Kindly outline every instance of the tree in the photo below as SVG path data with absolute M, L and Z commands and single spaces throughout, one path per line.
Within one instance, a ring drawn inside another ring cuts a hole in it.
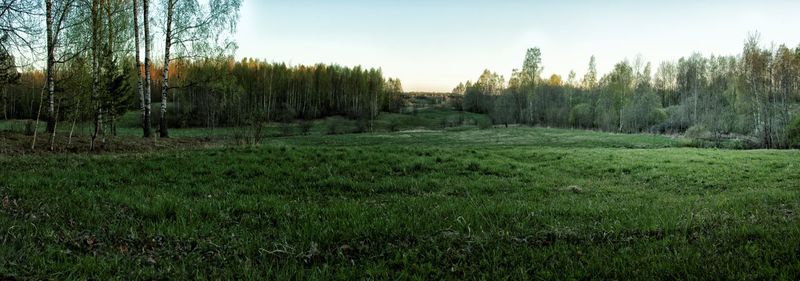
M 47 67 L 47 81 L 48 105 L 47 110 L 48 114 L 47 131 L 54 135 L 56 123 L 55 98 L 55 67 L 57 62 L 56 57 L 57 48 L 60 41 L 60 36 L 65 27 L 64 24 L 68 19 L 70 12 L 75 1 L 71 0 L 57 1 L 54 8 L 54 0 L 45 0 L 46 9 L 47 55 L 46 69 Z
M 102 103 L 100 100 L 100 69 L 99 65 L 100 53 L 100 27 L 101 21 L 99 13 L 100 0 L 92 0 L 91 5 L 91 54 L 92 60 L 91 64 L 92 82 L 92 98 L 94 105 L 94 130 L 90 145 L 90 150 L 94 150 L 97 137 L 102 134 L 103 120 L 103 110 Z
M 595 56 L 591 56 L 590 59 L 588 68 L 587 72 L 584 76 L 581 83 L 583 88 L 587 90 L 591 90 L 595 88 L 597 85 L 597 78 L 596 61 Z
M 160 111 L 159 130 L 160 136 L 165 138 L 169 137 L 166 117 L 170 84 L 169 76 L 170 64 L 173 58 L 171 52 L 174 44 L 185 56 L 187 52 L 192 52 L 194 57 L 202 57 L 210 52 L 227 51 L 232 45 L 224 42 L 219 46 L 219 38 L 224 35 L 226 30 L 233 31 L 238 20 L 238 14 L 241 4 L 241 0 L 210 0 L 206 8 L 200 5 L 197 0 L 163 0 L 166 1 L 164 58 L 163 65 L 161 107 Z
M 152 66 L 150 52 L 152 38 L 150 33 L 149 16 L 149 0 L 142 0 L 143 16 L 143 26 L 144 36 L 145 54 L 144 69 L 145 81 L 144 88 L 143 123 L 143 137 L 148 138 L 152 137 L 151 126 L 151 113 L 152 79 L 151 70 Z
M 491 72 L 487 68 L 479 78 L 476 83 L 465 89 L 463 110 L 478 113 L 488 113 L 494 110 L 493 102 L 495 97 L 501 93 L 505 84 L 504 78 L 496 73 Z
M 167 138 L 168 136 L 166 117 L 168 100 L 167 97 L 169 89 L 169 76 L 170 52 L 173 42 L 173 34 L 172 27 L 174 8 L 176 0 L 166 0 L 167 4 L 167 12 L 166 19 L 164 52 L 163 71 L 162 80 L 163 78 L 161 97 L 159 128 L 160 137 Z
M 498 96 L 494 103 L 494 107 L 491 112 L 491 116 L 494 122 L 498 124 L 503 124 L 507 128 L 509 123 L 513 123 L 515 121 L 516 111 L 516 107 L 514 97 L 511 93 L 505 93 L 499 96 Z
M 532 125 L 534 122 L 533 111 L 533 104 L 535 92 L 538 80 L 540 79 L 540 75 L 543 70 L 541 63 L 541 51 L 538 47 L 534 47 L 527 50 L 521 73 L 522 84 L 527 96 L 528 106 L 528 122 Z
M 8 119 L 8 86 L 18 82 L 20 75 L 16 66 L 14 57 L 10 53 L 7 46 L 8 36 L 3 33 L 0 37 L 0 88 L 2 88 L 3 116 L 4 119 Z
M 743 71 L 745 88 L 749 94 L 754 106 L 754 132 L 759 135 L 763 146 L 767 148 L 772 148 L 775 144 L 774 134 L 772 125 L 771 94 L 768 75 L 771 54 L 765 50 L 761 50 L 759 46 L 759 36 L 756 34 L 751 34 L 748 38 L 745 44 L 743 55 Z
M 136 80 L 137 86 L 137 92 L 140 99 L 140 105 L 141 115 L 142 121 L 143 137 L 149 137 L 148 134 L 147 129 L 145 125 L 146 121 L 146 112 L 145 108 L 146 104 L 142 78 L 143 73 L 142 64 L 140 58 L 140 46 L 138 14 L 138 0 L 132 0 L 133 18 L 134 39 L 135 51 L 135 64 L 137 76 Z
M 651 66 L 648 62 L 642 71 L 637 71 L 636 85 L 632 98 L 628 103 L 624 105 L 622 117 L 623 123 L 622 128 L 625 128 L 626 132 L 637 133 L 645 131 L 653 126 L 662 122 L 666 117 L 666 113 L 660 109 L 660 102 L 658 97 L 653 90 L 650 79 Z
M 662 62 L 659 66 L 655 74 L 654 89 L 660 98 L 662 106 L 666 107 L 679 104 L 680 98 L 677 94 L 677 87 L 676 83 L 677 77 L 677 72 L 676 65 L 671 62 Z

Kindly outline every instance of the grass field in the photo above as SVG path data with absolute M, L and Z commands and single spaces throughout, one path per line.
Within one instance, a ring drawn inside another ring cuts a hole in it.
M 523 127 L 482 129 L 466 127 L 439 131 L 420 130 L 363 134 L 326 135 L 321 131 L 304 136 L 272 137 L 257 146 L 173 149 L 139 153 L 23 155 L 0 156 L 0 279 L 196 279 L 493 279 L 772 279 L 799 280 L 800 272 L 800 151 L 689 149 L 684 139 L 649 135 L 621 135 L 596 132 Z M 399 115 L 382 118 L 408 118 Z

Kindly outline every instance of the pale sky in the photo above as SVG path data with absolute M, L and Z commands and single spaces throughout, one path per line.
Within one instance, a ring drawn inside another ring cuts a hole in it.
M 509 77 L 513 68 L 520 68 L 527 48 L 537 46 L 542 48 L 544 71 L 547 76 L 554 73 L 565 77 L 572 69 L 581 77 L 586 70 L 590 56 L 596 55 L 599 73 L 606 73 L 615 63 L 627 58 L 632 60 L 639 54 L 655 65 L 664 60 L 675 60 L 693 53 L 730 55 L 740 53 L 749 32 L 758 31 L 764 45 L 785 43 L 795 48 L 800 40 L 800 0 L 710 0 L 638 1 L 612 0 L 606 1 L 430 0 L 244 0 L 237 35 L 238 47 L 237 58 L 250 57 L 292 64 L 334 63 L 347 66 L 381 67 L 385 76 L 400 78 L 406 91 L 449 91 L 460 82 L 477 79 L 485 68 Z

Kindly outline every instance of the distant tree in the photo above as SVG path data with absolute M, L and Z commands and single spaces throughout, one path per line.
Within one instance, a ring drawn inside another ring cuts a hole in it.
M 402 96 L 403 90 L 401 81 L 398 79 L 390 78 L 386 81 L 385 85 L 382 110 L 390 112 L 399 112 L 403 105 L 403 98 Z
M 623 127 L 626 132 L 636 133 L 645 131 L 654 126 L 664 121 L 666 114 L 661 108 L 660 102 L 658 97 L 654 91 L 650 81 L 651 66 L 648 62 L 642 71 L 637 71 L 637 80 L 632 99 L 628 103 L 624 105 L 622 117 Z
M 520 77 L 522 86 L 526 95 L 528 104 L 527 108 L 528 114 L 528 121 L 530 124 L 534 123 L 533 107 L 534 97 L 539 77 L 543 70 L 542 63 L 542 56 L 541 51 L 538 47 L 534 47 L 527 50 Z
M 753 103 L 755 121 L 754 122 L 755 128 L 752 130 L 760 137 L 762 145 L 767 148 L 771 148 L 775 147 L 774 127 L 772 126 L 773 116 L 771 100 L 772 96 L 768 74 L 771 55 L 767 50 L 761 50 L 759 46 L 759 37 L 756 33 L 749 36 L 745 44 L 743 55 L 743 74 L 745 89 L 750 94 L 750 99 Z
M 495 124 L 503 124 L 506 128 L 511 123 L 515 123 L 516 111 L 516 106 L 513 94 L 507 92 L 497 97 L 494 103 L 494 107 L 491 112 L 491 116 Z
M 504 89 L 505 82 L 503 77 L 497 74 L 492 72 L 487 69 L 482 74 L 476 82 L 469 87 L 467 87 L 464 96 L 464 110 L 477 113 L 488 113 L 494 110 L 494 106 L 493 104 L 495 97 L 501 94 Z
M 571 87 L 578 87 L 576 79 L 576 74 L 574 70 L 571 70 L 568 75 L 568 78 L 566 82 L 566 86 Z
M 595 56 L 591 56 L 590 59 L 588 69 L 581 82 L 582 87 L 587 90 L 591 90 L 597 87 L 598 79 L 596 67 L 596 61 Z
M 677 94 L 677 87 L 676 83 L 677 77 L 677 70 L 675 64 L 670 62 L 662 62 L 657 69 L 655 76 L 654 89 L 661 99 L 661 104 L 665 107 L 679 104 L 680 98 Z

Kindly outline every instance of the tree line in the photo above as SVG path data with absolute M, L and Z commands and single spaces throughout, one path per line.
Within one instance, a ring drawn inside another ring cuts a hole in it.
M 344 116 L 354 119 L 369 120 L 386 111 L 399 111 L 402 104 L 402 86 L 400 80 L 392 78 L 385 79 L 380 69 L 365 69 L 359 66 L 350 68 L 336 65 L 288 66 L 283 63 L 273 63 L 247 58 L 240 61 L 234 61 L 229 58 L 179 62 L 175 68 L 182 74 L 174 79 L 184 86 L 176 90 L 174 107 L 178 115 L 175 119 L 179 126 L 202 126 L 206 127 L 251 125 L 275 121 L 282 122 L 290 122 L 296 119 L 313 119 L 331 116 Z
M 726 138 L 741 138 L 751 140 L 752 145 L 768 148 L 783 148 L 800 145 L 800 118 L 797 113 L 800 100 L 800 47 L 790 48 L 785 45 L 768 48 L 760 46 L 758 34 L 748 36 L 741 54 L 733 56 L 705 56 L 696 54 L 671 62 L 664 62 L 655 67 L 638 56 L 633 63 L 627 60 L 617 63 L 610 72 L 601 77 L 597 74 L 595 57 L 591 57 L 586 74 L 579 80 L 572 71 L 565 80 L 557 74 L 542 78 L 541 50 L 533 47 L 527 51 L 521 70 L 515 69 L 507 83 L 502 76 L 487 70 L 474 82 L 461 83 L 452 92 L 463 97 L 457 105 L 468 111 L 490 114 L 495 123 L 507 125 L 511 123 L 558 127 L 591 129 L 627 133 L 686 133 L 694 137 L 719 141 Z

